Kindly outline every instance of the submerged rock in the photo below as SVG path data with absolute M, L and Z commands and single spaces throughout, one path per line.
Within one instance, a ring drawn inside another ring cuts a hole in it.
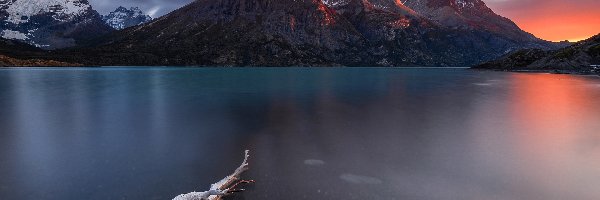
M 379 184 L 383 183 L 380 179 L 372 177 L 366 176 L 357 175 L 353 174 L 343 174 L 339 177 L 343 180 L 351 183 L 358 184 Z

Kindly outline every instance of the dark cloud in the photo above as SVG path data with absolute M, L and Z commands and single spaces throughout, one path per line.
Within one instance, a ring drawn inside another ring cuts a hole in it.
M 158 17 L 168 13 L 189 3 L 194 0 L 88 0 L 96 10 L 102 14 L 105 14 L 115 10 L 118 6 L 131 7 L 138 7 L 153 17 Z

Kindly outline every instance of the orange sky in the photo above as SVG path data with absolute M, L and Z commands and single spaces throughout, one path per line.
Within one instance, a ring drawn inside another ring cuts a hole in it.
M 531 33 L 542 39 L 553 41 L 560 41 L 564 40 L 577 41 L 588 38 L 592 36 L 600 33 L 600 0 L 484 0 L 490 8 L 491 8 L 498 14 L 511 19 L 526 31 Z

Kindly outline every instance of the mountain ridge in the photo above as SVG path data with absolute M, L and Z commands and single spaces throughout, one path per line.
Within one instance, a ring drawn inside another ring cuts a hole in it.
M 555 49 L 558 45 L 537 38 L 523 31 L 511 21 L 496 14 L 479 0 L 324 0 L 198 0 L 153 21 L 128 29 L 117 31 L 82 46 L 58 51 L 54 54 L 64 60 L 92 65 L 183 65 L 208 66 L 469 66 L 494 59 L 514 50 L 526 48 Z M 444 13 L 449 9 L 457 13 L 449 15 L 422 14 L 426 11 Z M 490 27 L 497 27 L 501 30 L 512 30 L 515 34 L 505 34 Z M 447 23 L 448 19 L 459 24 Z

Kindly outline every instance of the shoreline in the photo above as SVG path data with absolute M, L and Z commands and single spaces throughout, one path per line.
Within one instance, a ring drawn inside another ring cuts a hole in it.
M 473 68 L 469 68 L 473 70 L 491 71 L 506 72 L 527 73 L 538 73 L 559 74 L 576 75 L 593 76 L 600 76 L 600 71 L 588 70 L 571 70 L 549 69 L 489 69 Z
M 512 72 L 519 73 L 536 73 L 561 74 L 591 76 L 600 76 L 600 70 L 597 71 L 593 70 L 570 70 L 548 69 L 487 69 L 471 67 L 401 67 L 298 67 L 300 66 L 292 67 L 258 67 L 254 66 L 248 67 L 237 67 L 225 66 L 221 67 L 217 66 L 82 66 L 73 65 L 69 66 L 0 66 L 0 70 L 7 69 L 112 69 L 121 69 L 123 68 L 140 69 L 161 68 L 166 69 L 181 69 L 210 68 L 351 68 L 369 68 L 380 69 L 382 68 L 399 69 L 462 69 L 480 71 Z

